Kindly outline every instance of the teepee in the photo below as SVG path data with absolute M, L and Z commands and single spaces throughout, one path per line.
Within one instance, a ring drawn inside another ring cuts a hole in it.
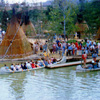
M 32 49 L 30 44 L 27 39 L 27 37 L 26 37 L 24 32 L 20 25 L 19 24 L 15 15 L 14 15 L 11 20 L 7 28 L 7 30 L 4 38 L 0 46 L 0 56 L 4 57 L 5 55 L 5 58 L 13 58 L 11 59 L 16 58 L 20 58 L 28 56 L 32 54 Z M 11 45 L 9 48 L 10 43 Z
M 27 36 L 36 36 L 36 33 L 35 28 L 32 22 L 30 21 L 29 20 L 28 24 L 23 23 L 22 28 Z
M 86 21 L 82 21 L 81 23 L 78 22 L 75 24 L 78 28 L 76 32 L 79 34 L 79 38 L 80 37 L 85 34 L 84 32 L 88 29 L 89 29 L 87 24 Z
M 97 32 L 96 39 L 99 39 L 100 41 L 100 26 Z

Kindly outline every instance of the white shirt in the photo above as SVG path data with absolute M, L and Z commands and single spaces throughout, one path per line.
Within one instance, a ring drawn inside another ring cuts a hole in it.
M 89 48 L 94 49 L 94 45 L 90 45 L 92 46 Z
M 31 68 L 31 64 L 30 63 L 26 63 L 26 67 L 29 68 Z
M 11 68 L 14 68 L 14 65 L 11 65 Z
M 18 69 L 18 65 L 15 65 L 15 68 Z
M 96 45 L 96 42 L 94 40 L 93 44 Z
M 98 43 L 98 49 L 100 49 L 100 43 Z
M 98 66 L 100 69 L 100 62 L 98 62 Z
M 17 65 L 18 69 L 20 69 L 20 65 Z

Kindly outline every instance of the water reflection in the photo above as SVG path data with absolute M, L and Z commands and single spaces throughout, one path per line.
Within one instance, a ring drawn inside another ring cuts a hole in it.
M 13 80 L 10 86 L 12 89 L 12 94 L 15 96 L 16 100 L 21 100 L 22 96 L 23 98 L 24 86 L 27 82 L 27 80 L 25 80 L 26 76 L 26 73 L 22 74 L 24 73 L 14 73 L 16 74 L 12 74 L 11 79 L 12 80 Z
M 7 90 L 6 89 L 6 93 L 8 89 L 8 94 L 12 94 L 11 95 L 13 98 L 10 97 L 10 99 L 8 96 L 9 100 L 14 100 L 12 99 L 17 100 L 21 100 L 23 98 L 24 88 L 25 90 L 24 86 L 27 82 L 26 78 L 26 74 L 30 73 L 28 72 L 25 72 L 21 73 L 17 73 L 5 75 L 1 75 L 0 78 L 1 79 L 3 83 L 2 86 L 6 88 Z M 8 85 L 7 86 L 7 89 L 5 86 L 4 84 Z M 0 99 L 0 100 L 4 100 L 2 99 Z M 8 100 L 7 97 L 6 99 Z M 5 98 L 5 95 L 4 96 Z
M 6 80 L 11 76 L 9 75 L 0 75 L 0 100 L 7 100 L 5 99 L 9 100 L 13 100 L 14 98 L 14 97 L 11 93 L 11 88 L 10 87 L 11 81 Z
M 99 94 L 100 92 L 100 88 L 99 90 L 100 84 L 100 71 L 84 73 L 76 73 L 75 68 L 76 67 L 64 67 L 66 68 L 52 69 L 44 69 L 32 71 L 20 73 L 18 73 L 7 75 L 0 75 L 0 80 L 1 84 L 0 89 L 0 97 L 3 97 L 0 100 L 37 100 L 94 100 L 93 97 L 96 100 L 99 100 L 100 96 Z

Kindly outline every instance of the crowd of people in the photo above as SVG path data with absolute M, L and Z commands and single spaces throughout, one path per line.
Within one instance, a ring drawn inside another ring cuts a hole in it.
M 36 55 L 39 51 L 42 52 L 47 51 L 47 41 L 44 42 L 40 41 L 35 41 L 33 45 L 33 51 Z
M 83 40 L 79 42 L 78 41 L 74 42 L 70 42 L 70 43 L 66 41 L 62 40 L 61 40 L 57 38 L 54 42 L 53 40 L 53 45 L 52 43 L 51 48 L 48 48 L 47 41 L 44 43 L 43 43 L 39 41 L 34 43 L 34 50 L 36 54 L 38 51 L 43 52 L 47 52 L 47 49 L 49 49 L 50 53 L 54 54 L 55 53 L 59 54 L 63 56 L 65 53 L 66 55 L 67 56 L 78 55 L 82 55 L 84 52 L 85 50 L 86 54 L 91 54 L 92 56 L 92 54 L 95 50 L 98 55 L 100 48 L 100 41 L 98 44 L 96 41 L 88 40 L 84 42 Z
M 87 67 L 86 64 L 87 60 L 86 62 L 87 58 L 87 55 L 85 51 L 84 52 L 82 55 L 82 58 L 84 62 L 84 67 L 82 68 L 90 68 L 88 69 L 92 68 L 96 68 L 100 67 L 100 61 L 98 64 L 98 61 L 96 59 L 98 56 L 97 52 L 94 50 L 93 49 L 92 58 L 93 58 L 91 64 L 92 65 Z
M 29 63 L 29 61 L 24 63 L 18 64 L 20 63 L 12 64 L 11 64 L 10 68 L 5 64 L 4 67 L 5 65 L 5 69 L 10 69 L 13 71 L 20 70 L 32 69 L 35 68 L 40 67 L 44 67 L 45 65 L 43 61 L 41 60 L 33 62 L 32 59 Z
M 13 62 L 9 68 L 6 64 L 4 65 L 5 69 L 8 69 L 6 70 L 11 69 L 12 71 L 21 70 L 31 69 L 35 68 L 48 66 L 49 64 L 53 64 L 57 62 L 57 59 L 55 57 L 51 57 L 51 58 L 46 59 L 48 58 L 42 58 L 38 60 L 34 61 L 36 62 L 32 61 L 32 60 L 24 63 L 18 64 L 20 63 L 13 64 Z
M 96 54 L 95 52 L 93 55 L 92 63 L 91 61 L 90 64 L 86 66 L 86 58 L 84 58 L 84 67 L 82 68 L 89 69 L 93 69 L 100 68 L 100 61 L 98 60 L 96 60 L 97 55 Z
M 83 40 L 79 42 L 78 41 L 74 42 L 70 42 L 70 43 L 67 41 L 61 40 L 57 38 L 53 41 L 53 45 L 52 43 L 51 48 L 48 48 L 48 45 L 46 40 L 44 43 L 40 41 L 36 41 L 33 45 L 34 53 L 38 53 L 38 51 L 42 52 L 44 54 L 44 58 L 41 58 L 43 59 L 39 62 L 40 61 L 32 62 L 34 61 L 27 62 L 23 64 L 19 65 L 21 64 L 11 64 L 11 65 L 10 69 L 13 70 L 26 69 L 35 68 L 41 66 L 49 66 L 47 65 L 52 64 L 56 62 L 57 62 L 57 61 L 56 57 L 49 57 L 49 54 L 47 54 L 47 49 L 49 49 L 49 51 L 53 54 L 60 54 L 62 56 L 66 55 L 67 56 L 78 55 L 82 55 L 82 58 L 84 62 L 84 67 L 86 67 L 86 60 L 89 54 L 92 55 L 93 60 L 96 61 L 96 56 L 97 58 L 100 48 L 100 42 L 98 43 L 95 41 L 89 40 L 83 41 Z M 7 68 L 9 68 L 6 65 L 4 66 Z
M 88 40 L 85 42 L 83 40 L 79 42 L 76 41 L 74 44 L 74 42 L 68 43 L 64 41 L 60 41 L 57 39 L 55 43 L 53 45 L 53 53 L 58 51 L 62 51 L 62 57 L 66 52 L 66 56 L 71 55 L 69 56 L 74 55 L 82 55 L 84 52 L 84 50 L 86 54 L 91 54 L 92 55 L 94 51 L 98 54 L 99 53 L 100 45 L 100 41 L 97 45 L 96 41 L 92 42 L 92 40 Z M 84 42 L 85 44 L 82 43 Z

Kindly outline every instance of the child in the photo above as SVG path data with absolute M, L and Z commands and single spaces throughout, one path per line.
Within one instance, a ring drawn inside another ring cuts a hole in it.
M 4 65 L 6 70 L 10 69 L 8 68 L 10 67 L 6 66 L 6 64 Z

